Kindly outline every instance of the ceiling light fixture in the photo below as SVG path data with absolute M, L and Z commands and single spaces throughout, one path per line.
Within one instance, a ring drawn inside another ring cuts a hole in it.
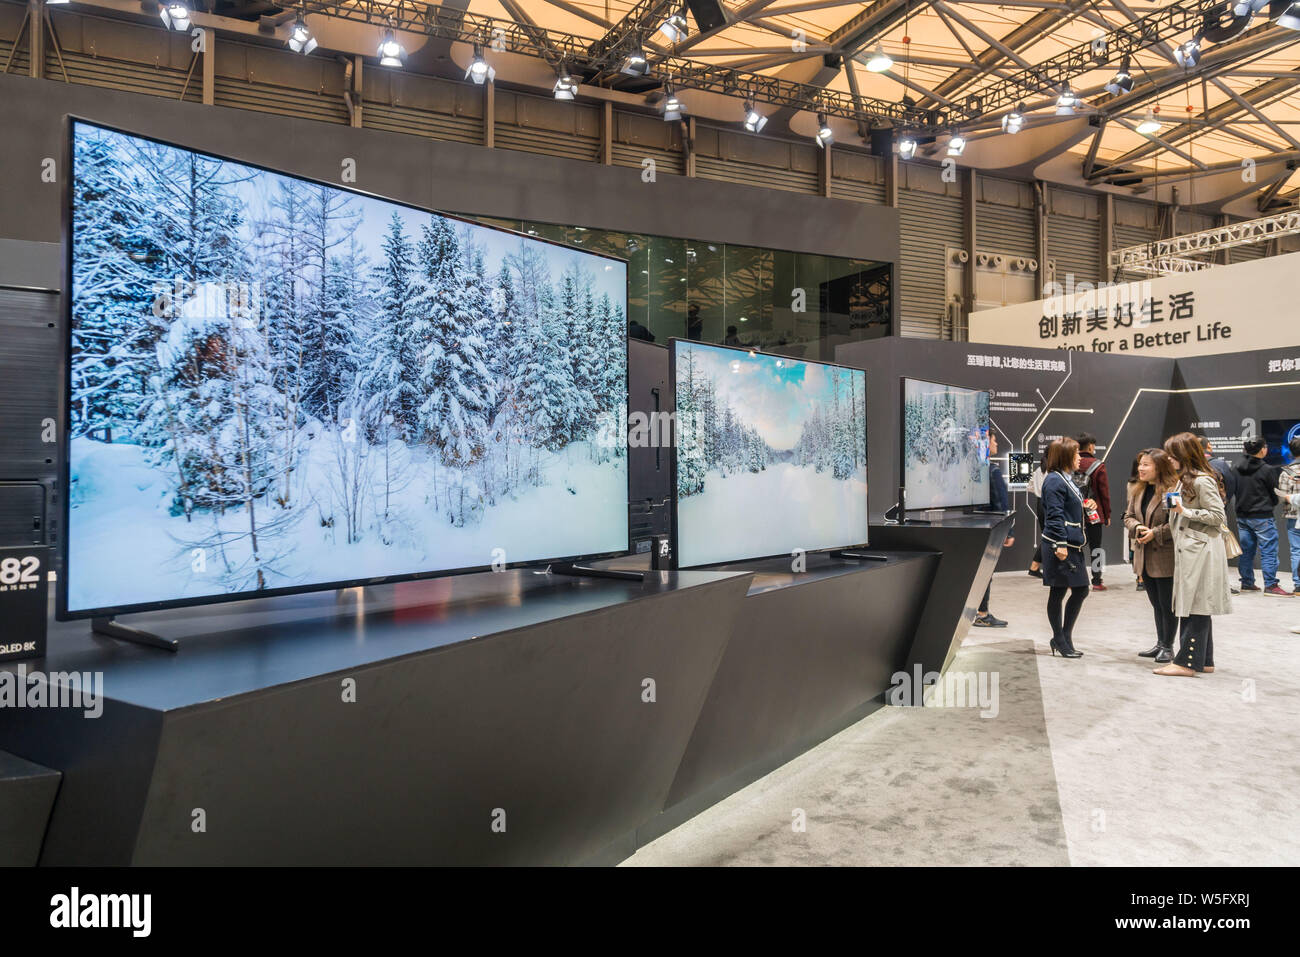
M 397 40 L 393 29 L 389 27 L 384 30 L 377 50 L 377 54 L 381 65 L 391 67 L 400 67 L 404 65 L 405 50 Z
M 882 73 L 889 70 L 893 67 L 894 62 L 890 56 L 884 52 L 882 45 L 878 45 L 865 64 L 867 69 L 871 72 L 876 73 Z
M 818 123 L 818 129 L 814 138 L 818 146 L 822 148 L 833 142 L 833 132 L 829 125 L 826 114 L 822 113 L 818 113 L 817 119 Z

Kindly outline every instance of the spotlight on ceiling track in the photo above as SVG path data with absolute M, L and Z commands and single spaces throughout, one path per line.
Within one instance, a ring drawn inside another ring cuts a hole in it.
M 688 32 L 688 25 L 683 11 L 679 11 L 670 15 L 660 26 L 658 32 L 663 35 L 668 42 L 674 44 L 686 39 Z
M 900 138 L 898 145 L 898 153 L 900 158 L 904 160 L 910 160 L 915 156 L 918 146 L 916 139 L 909 135 L 905 134 Z
M 189 30 L 191 19 L 191 12 L 187 4 L 173 0 L 173 2 L 166 2 L 160 5 L 160 16 L 165 25 L 170 29 L 183 32 Z
M 954 130 L 951 135 L 947 145 L 947 155 L 953 157 L 962 155 L 967 142 L 964 136 L 958 131 Z
M 1021 131 L 1024 125 L 1024 104 L 1022 103 L 1017 105 L 1015 109 L 1011 111 L 1002 117 L 1001 124 L 1003 131 L 1009 134 L 1015 134 Z
M 672 88 L 671 83 L 664 83 L 664 90 L 665 96 L 660 105 L 664 121 L 672 122 L 681 120 L 684 111 L 684 107 Z
M 464 76 L 471 79 L 477 85 L 482 85 L 486 80 L 495 80 L 495 71 L 484 58 L 481 44 L 475 43 L 473 58 Z
M 1134 83 L 1130 70 L 1130 58 L 1126 55 L 1120 68 L 1111 80 L 1106 83 L 1105 90 L 1113 96 L 1118 96 L 1124 93 L 1131 93 Z
M 1152 109 L 1148 108 L 1143 118 L 1136 127 L 1138 133 L 1145 135 L 1152 135 L 1160 131 L 1161 124 L 1155 115 Z
M 865 64 L 867 69 L 871 72 L 878 73 L 882 73 L 889 70 L 893 67 L 894 62 L 890 56 L 884 51 L 882 46 L 878 45 Z
M 649 72 L 649 64 L 644 52 L 639 46 L 634 46 L 625 57 L 620 66 L 620 72 L 625 75 L 645 77 Z
M 294 53 L 309 54 L 319 45 L 307 26 L 304 16 L 300 14 L 291 28 L 287 45 Z
M 1179 45 L 1175 51 L 1175 57 L 1180 66 L 1186 69 L 1194 68 L 1201 60 L 1201 35 L 1199 32 L 1190 39 Z
M 833 132 L 829 125 L 826 114 L 819 112 L 817 116 L 818 128 L 814 138 L 818 146 L 822 148 L 833 142 Z
M 406 52 L 396 38 L 393 28 L 386 28 L 382 34 L 377 53 L 381 65 L 391 67 L 403 67 Z
M 45 6 L 56 5 L 62 5 L 66 4 L 70 2 L 70 0 L 45 0 Z
M 1300 2 L 1290 2 L 1290 0 L 1271 0 L 1269 7 L 1269 17 L 1283 27 L 1293 30 L 1300 30 Z
M 1233 15 L 1239 17 L 1248 15 L 1252 15 L 1259 12 L 1269 5 L 1270 0 L 1237 0 L 1233 4 L 1232 11 Z
M 1068 85 L 1068 84 L 1062 86 L 1061 91 L 1056 102 L 1056 115 L 1061 116 L 1073 115 L 1077 106 L 1079 101 Z
M 751 99 L 746 101 L 745 108 L 744 126 L 746 130 L 752 133 L 759 133 L 767 123 L 767 117 L 757 111 L 754 101 Z
M 571 76 L 566 68 L 562 68 L 554 85 L 554 98 L 558 100 L 572 100 L 576 97 L 579 85 L 577 80 Z

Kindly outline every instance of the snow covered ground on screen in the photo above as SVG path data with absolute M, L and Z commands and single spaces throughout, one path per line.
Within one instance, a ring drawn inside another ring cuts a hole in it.
M 704 491 L 679 502 L 679 563 L 684 566 L 712 564 L 752 557 L 787 554 L 796 548 L 810 550 L 864 543 L 868 537 L 866 468 L 861 468 L 848 480 L 837 480 L 830 472 L 778 462 L 757 473 L 742 471 L 724 478 L 710 473 Z
M 493 564 L 498 547 L 506 563 L 585 553 L 624 550 L 627 542 L 626 475 L 622 459 L 593 463 L 590 443 L 573 443 L 556 455 L 541 453 L 539 466 L 545 485 L 529 486 L 487 508 L 477 523 L 453 528 L 435 503 L 448 487 L 448 473 L 419 448 L 412 450 L 402 486 L 388 497 L 388 521 L 384 522 L 383 448 L 370 449 L 367 486 L 359 518 L 360 540 L 349 544 L 337 514 L 332 528 L 321 525 L 322 514 L 330 514 L 338 433 L 330 431 L 308 441 L 291 519 L 260 545 L 267 557 L 267 588 L 280 588 Z M 69 607 L 76 610 L 218 596 L 241 590 L 229 569 L 246 569 L 250 550 L 241 538 L 221 548 L 207 544 L 216 534 L 229 541 L 248 527 L 244 508 L 229 509 L 223 517 L 196 512 L 192 521 L 170 513 L 173 485 L 160 470 L 149 466 L 140 445 L 104 443 L 83 438 L 72 442 L 73 518 L 70 527 Z

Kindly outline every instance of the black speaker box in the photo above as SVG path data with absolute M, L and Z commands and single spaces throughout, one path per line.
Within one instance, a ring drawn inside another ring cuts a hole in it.
M 687 5 L 696 23 L 698 29 L 702 32 L 716 29 L 726 24 L 726 17 L 719 0 L 687 0 Z

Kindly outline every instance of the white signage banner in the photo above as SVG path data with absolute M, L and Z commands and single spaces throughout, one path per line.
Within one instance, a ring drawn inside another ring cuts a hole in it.
M 974 312 L 969 318 L 969 340 L 975 342 L 1107 353 L 1173 357 L 1205 355 L 1300 345 L 1300 252 L 1199 271 L 1119 284 L 1048 284 L 1048 299 Z

